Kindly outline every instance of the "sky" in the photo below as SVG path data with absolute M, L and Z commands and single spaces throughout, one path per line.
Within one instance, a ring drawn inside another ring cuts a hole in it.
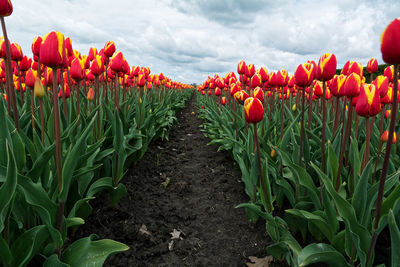
M 380 51 L 379 36 L 389 23 L 400 15 L 400 1 L 396 0 L 291 0 L 287 1 L 275 0 L 156 0 L 137 1 L 133 0 L 12 0 L 14 11 L 12 15 L 5 18 L 8 34 L 10 41 L 20 44 L 25 55 L 32 56 L 31 47 L 33 37 L 57 30 L 71 38 L 73 48 L 87 55 L 90 47 L 96 47 L 99 51 L 107 41 L 112 40 L 116 43 L 116 48 L 123 53 L 130 66 L 135 65 L 150 67 L 153 73 L 163 73 L 172 79 L 186 83 L 201 83 L 210 75 L 218 74 L 222 76 L 231 71 L 237 71 L 237 65 L 240 60 L 255 64 L 256 69 L 265 66 L 269 72 L 285 69 L 292 75 L 298 65 L 309 60 L 317 61 L 323 53 L 332 53 L 336 55 L 340 69 L 347 60 L 359 61 L 365 66 L 371 57 L 377 58 L 379 64 L 383 63 Z

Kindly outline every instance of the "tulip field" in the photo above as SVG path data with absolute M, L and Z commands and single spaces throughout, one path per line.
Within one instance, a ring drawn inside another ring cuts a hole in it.
M 253 266 L 400 266 L 400 144 L 396 137 L 400 134 L 399 109 L 400 19 L 393 20 L 381 35 L 382 65 L 374 57 L 368 62 L 347 61 L 342 67 L 333 53 L 325 53 L 317 62 L 310 60 L 298 66 L 290 75 L 287 70 L 271 71 L 240 60 L 236 70 L 223 75 L 213 73 L 197 87 L 173 80 L 162 73 L 154 74 L 149 67 L 130 65 L 116 43 L 109 41 L 98 50 L 92 46 L 86 55 L 73 48 L 73 40 L 56 31 L 34 38 L 29 53 L 8 38 L 5 18 L 13 14 L 12 2 L 0 0 L 0 16 L 3 34 L 0 43 L 0 266 L 103 266 L 109 256 L 131 257 L 139 261 L 119 261 L 118 266 L 215 266 L 237 264 L 236 259 L 258 261 L 251 253 L 263 258 L 262 264 L 246 263 Z M 98 229 L 111 228 L 114 240 Z M 240 250 L 229 262 L 231 248 Z M 190 262 L 199 250 L 205 255 Z M 253 243 L 242 249 L 243 242 Z M 171 131 L 175 139 L 169 140 Z

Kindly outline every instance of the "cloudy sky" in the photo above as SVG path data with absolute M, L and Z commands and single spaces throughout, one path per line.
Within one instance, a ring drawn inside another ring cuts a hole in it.
M 380 34 L 388 23 L 399 15 L 400 1 L 396 0 L 334 0 L 330 1 L 312 0 L 291 0 L 287 1 L 273 0 L 147 0 L 143 1 L 127 0 L 12 0 L 14 11 L 6 20 L 10 41 L 21 44 L 24 54 L 31 56 L 31 44 L 34 37 L 38 35 L 42 36 L 50 31 L 57 30 L 72 39 L 73 48 L 87 55 L 90 46 L 101 49 L 108 40 L 114 40 L 118 50 L 123 52 L 130 65 L 150 66 L 152 73 L 162 72 L 173 79 L 187 83 L 200 83 L 210 75 L 218 74 L 223 75 L 230 71 L 236 71 L 237 63 L 242 59 L 249 63 L 254 63 L 257 68 L 264 66 L 269 71 L 275 71 L 283 68 L 292 73 L 298 65 L 308 60 L 318 60 L 323 53 L 329 52 L 336 54 L 339 68 L 348 60 L 358 60 L 365 66 L 370 57 L 376 57 L 382 63 L 379 41 Z

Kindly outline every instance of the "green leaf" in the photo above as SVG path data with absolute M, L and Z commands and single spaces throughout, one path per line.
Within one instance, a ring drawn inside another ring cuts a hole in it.
M 8 142 L 12 142 L 12 141 L 8 127 L 8 117 L 5 112 L 5 102 L 3 97 L 0 97 L 0 120 L 2 124 L 0 128 L 0 165 L 6 166 L 7 162 L 7 157 L 8 159 L 7 152 L 7 147 L 6 140 L 8 140 Z
M 371 174 L 371 169 L 373 162 L 374 161 L 370 161 L 364 169 L 360 179 L 359 179 L 357 185 L 356 183 L 354 194 L 353 193 L 352 205 L 357 208 L 355 209 L 358 220 L 361 222 L 364 215 L 365 209 L 366 211 L 367 197 L 367 191 L 368 181 Z
M 43 267 L 69 267 L 71 266 L 60 261 L 57 255 L 55 254 L 54 254 L 47 258 L 43 265 Z
M 331 266 L 339 267 L 344 266 L 352 266 L 347 263 L 343 255 L 331 246 L 327 244 L 321 243 L 314 243 L 309 245 L 302 249 L 298 256 L 298 266 L 306 266 L 310 264 L 319 263 L 325 263 Z
M 36 182 L 41 175 L 44 169 L 44 166 L 49 164 L 49 160 L 54 156 L 54 154 L 56 147 L 54 142 L 53 144 L 45 148 L 45 150 L 38 156 L 33 165 L 31 169 L 27 174 L 26 176 L 30 178 L 34 181 Z
M 69 217 L 71 218 L 67 218 L 65 219 L 66 227 L 68 228 L 74 226 L 82 225 L 86 222 L 81 218 L 77 217 Z
M 0 236 L 0 264 L 4 265 L 2 266 L 8 266 L 12 259 L 12 255 L 8 245 L 1 235 Z
M 12 266 L 26 266 L 29 262 L 43 247 L 44 243 L 48 240 L 49 234 L 44 225 L 40 225 L 30 229 L 26 231 L 16 239 L 13 243 L 11 247 L 11 251 L 13 256 Z
M 334 151 L 332 147 L 332 145 L 330 141 L 328 141 L 328 165 L 330 168 L 330 175 L 335 179 L 336 179 L 339 165 L 337 156 Z
M 13 151 L 11 150 L 10 146 L 6 140 L 6 146 L 8 158 L 6 181 L 1 185 L 0 190 L 0 233 L 4 228 L 4 223 L 6 219 L 6 215 L 8 211 L 8 208 L 11 203 L 16 189 L 17 183 L 17 172 L 15 160 Z
M 399 254 L 400 248 L 400 229 L 398 225 L 396 224 L 396 220 L 392 210 L 390 210 L 388 216 L 388 220 L 390 233 L 391 241 L 391 266 L 400 266 L 400 252 Z
M 20 136 L 19 135 L 17 131 L 14 131 L 11 136 L 12 140 L 12 145 L 17 168 L 20 171 L 22 171 L 26 164 L 26 158 L 25 147 Z
M 94 234 L 89 237 L 83 238 L 76 241 L 67 248 L 62 256 L 62 261 L 68 264 L 72 267 L 81 267 L 90 266 L 94 267 L 98 266 L 102 266 L 107 257 L 112 254 L 120 252 L 127 251 L 129 247 L 119 242 L 107 239 L 100 240 L 94 241 L 96 237 Z
M 127 194 L 127 190 L 124 184 L 120 183 L 117 187 L 111 189 L 110 193 L 110 197 L 112 201 L 112 205 L 115 206 L 119 201 L 119 200 Z

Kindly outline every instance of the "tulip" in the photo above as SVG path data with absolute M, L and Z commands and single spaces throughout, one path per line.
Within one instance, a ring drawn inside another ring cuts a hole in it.
M 13 6 L 10 0 L 1 0 L 0 3 L 0 16 L 2 17 L 6 17 L 11 15 L 13 11 Z
M 26 86 L 31 87 L 29 88 L 34 88 L 34 86 L 37 76 L 37 72 L 35 70 L 29 69 L 26 74 L 26 78 L 25 82 Z
M 234 98 L 239 104 L 243 105 L 245 101 L 249 96 L 245 90 L 240 90 L 242 91 L 239 91 L 234 94 Z
M 93 89 L 94 88 L 90 87 L 87 94 L 87 100 L 91 102 L 92 102 L 94 98 Z
M 249 78 L 253 77 L 253 76 L 255 73 L 255 68 L 254 64 L 250 64 L 246 66 L 248 67 L 246 68 L 245 69 L 245 75 Z
M 244 104 L 245 112 L 245 120 L 249 123 L 257 123 L 261 121 L 263 119 L 264 113 L 263 107 L 261 101 L 258 99 L 253 97 L 249 97 L 245 100 Z
M 111 59 L 111 69 L 116 72 L 121 72 L 123 71 L 124 59 L 123 54 L 119 51 L 115 53 Z
M 387 93 L 389 89 L 389 80 L 386 76 L 380 75 L 376 77 L 376 78 L 373 82 L 373 83 L 377 89 L 381 98 L 382 98 L 387 95 Z
M 365 84 L 361 89 L 361 91 L 357 101 L 356 108 L 356 113 L 361 116 L 367 117 L 376 115 L 380 112 L 381 108 L 380 98 L 379 93 L 376 87 L 372 84 Z
M 262 89 L 263 88 L 258 87 L 253 91 L 253 95 L 251 95 L 255 98 L 256 98 L 262 102 L 260 103 L 264 103 L 264 93 Z M 253 77 L 254 79 L 254 76 Z
M 142 73 L 140 73 L 138 77 L 137 85 L 140 87 L 143 87 L 144 86 L 146 82 L 145 75 Z
M 351 62 L 348 69 L 348 74 L 346 75 L 349 75 L 353 73 L 355 73 L 359 75 L 361 77 L 363 77 L 363 67 L 361 63 L 357 62 Z
M 23 53 L 21 48 L 19 44 L 16 43 L 12 43 L 10 49 L 11 47 L 11 57 L 13 61 L 21 61 L 23 58 Z
M 221 103 L 222 105 L 226 105 L 227 101 L 227 99 L 224 95 L 221 99 Z
M 297 68 L 294 75 L 295 79 L 295 84 L 300 87 L 308 86 L 311 85 L 314 78 L 313 71 L 314 71 L 314 67 L 312 64 L 308 63 L 303 63 L 305 64 L 300 64 Z
M 220 96 L 221 95 L 221 91 L 219 87 L 215 88 L 215 92 L 214 90 L 215 96 Z
M 380 43 L 381 41 L 381 47 L 382 57 L 385 62 L 389 64 L 400 64 L 400 18 L 397 18 L 392 21 L 385 29 L 381 36 Z
M 96 55 L 98 55 L 98 53 L 97 48 L 92 47 L 89 49 L 88 56 L 89 60 L 92 61 L 96 59 Z
M 246 63 L 242 60 L 241 60 L 238 65 L 237 70 L 238 74 L 243 75 L 246 73 L 246 69 L 247 69 Z
M 94 60 L 93 60 L 91 65 L 90 68 L 91 73 L 95 76 L 97 76 L 101 75 L 104 71 L 104 65 L 102 59 L 100 55 L 96 55 Z
M 66 38 L 65 39 L 65 45 L 66 53 L 68 58 L 74 55 L 74 52 L 72 46 L 72 42 L 70 38 L 68 37 Z
M 389 133 L 387 129 L 381 136 L 380 140 L 385 143 L 387 142 L 389 138 Z M 393 134 L 392 143 L 396 143 L 397 139 L 396 132 L 393 132 Z
M 324 81 L 327 81 L 331 79 L 335 75 L 337 64 L 336 56 L 334 54 L 326 53 L 319 59 L 318 66 L 316 71 L 316 75 L 317 79 Z
M 367 72 L 371 74 L 377 72 L 378 70 L 378 63 L 377 59 L 375 59 L 374 57 L 370 59 L 367 64 Z
M 259 72 L 261 79 L 262 83 L 264 83 L 268 81 L 269 79 L 268 72 L 265 67 L 261 67 L 259 71 Z
M 343 90 L 345 95 L 350 98 L 358 96 L 360 92 L 361 83 L 361 79 L 359 75 L 354 73 L 353 73 L 348 76 L 347 75 L 346 81 L 345 81 Z
M 42 64 L 48 67 L 55 68 L 62 67 L 64 59 L 66 56 L 66 54 L 63 35 L 59 32 L 50 32 L 44 36 L 41 44 L 40 51 L 40 59 Z
M 30 69 L 32 64 L 32 60 L 26 56 L 24 56 L 21 61 L 20 61 L 18 65 L 19 65 L 19 68 L 21 72 L 25 72 L 29 69 Z
M 71 78 L 78 82 L 82 80 L 84 77 L 84 65 L 82 61 L 78 58 L 76 58 L 72 60 L 70 71 Z
M 261 75 L 257 73 L 251 78 L 250 85 L 252 89 L 253 87 L 253 89 L 257 87 L 261 86 L 262 82 Z
M 391 110 L 386 110 L 385 115 L 385 116 L 387 119 L 391 117 Z
M 392 66 L 387 66 L 389 67 L 385 68 L 384 72 L 384 76 L 386 76 L 389 80 L 389 82 L 393 82 L 394 72 L 394 65 L 390 65 Z
M 35 97 L 40 98 L 38 99 L 42 99 L 45 95 L 45 91 L 42 83 L 38 77 L 36 77 L 34 85 L 34 93 Z
M 113 41 L 109 41 L 105 44 L 104 49 L 104 54 L 108 57 L 112 57 L 114 53 L 116 50 L 115 43 Z

